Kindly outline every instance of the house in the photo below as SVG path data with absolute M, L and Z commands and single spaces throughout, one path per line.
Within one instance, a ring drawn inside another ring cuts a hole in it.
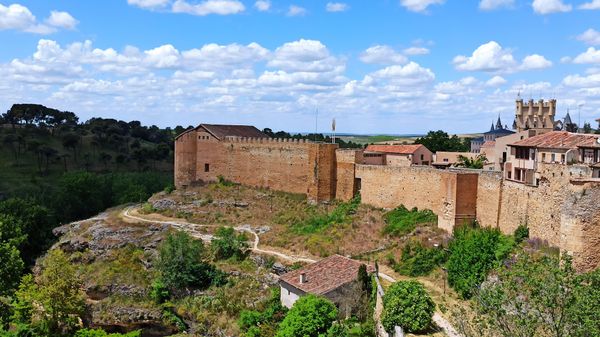
M 502 171 L 504 167 L 504 163 L 508 160 L 508 153 L 510 153 L 508 145 L 513 143 L 535 135 L 535 131 L 531 130 L 526 130 L 515 133 L 498 138 L 494 141 L 486 142 L 482 147 L 480 153 L 486 157 L 486 163 L 483 170 Z
M 582 134 L 573 133 L 565 131 L 554 131 L 541 134 L 509 144 L 510 150 L 510 158 L 505 164 L 505 178 L 511 180 L 524 183 L 533 186 L 537 186 L 539 181 L 538 166 L 545 164 L 556 164 L 563 165 L 580 163 L 588 166 L 592 171 L 591 177 L 599 177 L 600 172 L 600 135 Z
M 368 145 L 364 152 L 365 164 L 380 165 L 397 166 L 430 165 L 433 160 L 433 153 L 422 144 L 413 144 L 411 145 Z
M 476 153 L 476 154 L 480 153 L 481 146 L 485 143 L 484 137 L 477 137 L 472 139 L 471 140 L 471 147 L 470 149 L 471 153 Z
M 290 309 L 296 301 L 302 296 L 308 294 L 312 294 L 325 297 L 333 302 L 338 308 L 341 317 L 349 317 L 354 313 L 362 309 L 364 295 L 361 282 L 358 278 L 359 267 L 364 263 L 336 254 L 309 265 L 297 270 L 292 271 L 281 276 L 279 283 L 281 288 L 281 304 Z M 374 272 L 374 268 L 366 268 L 369 273 Z
M 439 168 L 447 168 L 453 166 L 458 163 L 461 156 L 471 159 L 476 159 L 479 154 L 470 152 L 451 152 L 439 151 L 434 154 L 434 160 L 432 166 Z

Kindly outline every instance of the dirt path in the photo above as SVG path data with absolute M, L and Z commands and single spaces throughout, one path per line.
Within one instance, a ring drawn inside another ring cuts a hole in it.
M 131 211 L 137 209 L 132 206 L 124 209 L 121 214 L 124 218 L 140 222 L 165 224 L 171 226 L 175 229 L 185 231 L 193 237 L 209 242 L 215 237 L 211 235 L 199 232 L 197 228 L 215 228 L 219 226 L 215 225 L 201 225 L 192 223 L 185 221 L 171 221 L 148 219 L 142 217 L 138 215 L 132 215 Z M 251 249 L 254 252 L 278 257 L 291 262 L 302 262 L 313 263 L 318 260 L 312 258 L 288 254 L 283 253 L 279 251 L 264 249 L 259 248 L 260 238 L 258 234 L 250 228 L 246 227 L 233 227 L 236 231 L 249 233 L 254 236 Z M 452 327 L 451 323 L 438 312 L 435 312 L 432 319 L 449 337 L 463 337 Z M 379 275 L 380 278 L 389 282 L 396 282 L 396 279 L 380 270 Z

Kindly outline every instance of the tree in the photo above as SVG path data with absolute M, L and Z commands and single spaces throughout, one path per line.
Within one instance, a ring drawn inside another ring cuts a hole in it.
M 10 296 L 19 284 L 20 276 L 24 268 L 24 264 L 20 256 L 18 249 L 9 243 L 0 243 L 0 296 Z M 0 314 L 0 327 L 1 325 L 2 318 Z
M 77 148 L 80 142 L 80 138 L 77 134 L 73 133 L 69 133 L 62 136 L 62 144 L 65 149 L 71 149 L 73 152 L 73 157 L 76 163 L 77 161 Z
M 454 238 L 449 245 L 450 255 L 447 263 L 448 275 L 448 282 L 459 294 L 462 298 L 470 298 L 477 286 L 483 282 L 488 272 L 496 266 L 505 258 L 515 242 L 501 235 L 498 229 L 482 228 L 472 228 L 468 226 L 460 226 L 455 229 L 454 234 Z
M 215 267 L 204 261 L 203 257 L 205 253 L 202 241 L 193 239 L 190 235 L 181 231 L 169 235 L 159 248 L 159 257 L 157 263 L 157 268 L 160 273 L 160 277 L 165 286 L 173 290 L 192 287 L 203 288 L 207 287 L 214 281 L 212 279 L 216 272 Z
M 387 332 L 394 332 L 395 326 L 399 326 L 409 332 L 417 332 L 422 331 L 430 326 L 433 314 L 435 310 L 435 304 L 426 291 L 421 283 L 414 281 L 402 281 L 392 284 L 383 298 L 383 304 L 382 323 Z
M 416 139 L 414 143 L 423 145 L 427 148 L 434 153 L 440 151 L 463 152 L 468 152 L 470 148 L 465 145 L 458 136 L 454 135 L 451 137 L 445 132 L 441 130 L 436 131 L 429 131 L 427 135 Z
M 66 255 L 59 249 L 50 250 L 41 263 L 42 271 L 38 277 L 34 278 L 30 276 L 24 277 L 18 290 L 15 295 L 16 299 L 13 309 L 15 310 L 15 317 L 23 323 L 28 323 L 43 329 L 47 329 L 50 334 L 58 334 L 74 330 L 85 308 L 85 298 L 81 289 L 82 283 L 76 272 L 76 268 L 69 261 Z
M 590 123 L 589 122 L 585 122 L 583 126 L 583 132 L 587 134 L 589 134 L 593 132 L 593 130 Z
M 246 235 L 242 233 L 236 234 L 234 228 L 230 227 L 219 227 L 216 232 L 214 238 L 211 242 L 211 247 L 213 251 L 214 255 L 217 260 L 227 259 L 232 257 L 238 260 L 244 260 L 248 247 Z
M 487 160 L 487 158 L 483 155 L 478 155 L 478 156 L 474 158 L 470 158 L 459 154 L 458 161 L 456 165 L 456 166 L 474 169 L 483 169 L 484 166 Z
M 327 299 L 310 294 L 297 300 L 289 311 L 284 320 L 280 324 L 276 337 L 315 337 L 324 336 L 333 323 L 336 319 L 338 315 L 337 309 L 333 303 Z

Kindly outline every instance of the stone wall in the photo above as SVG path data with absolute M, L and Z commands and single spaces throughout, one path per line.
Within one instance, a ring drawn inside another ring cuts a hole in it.
M 480 225 L 487 227 L 498 227 L 500 203 L 501 191 L 503 185 L 502 172 L 497 172 L 481 171 L 479 175 L 477 190 L 478 188 L 477 199 L 477 220 Z
M 394 208 L 402 204 L 409 208 L 429 209 L 438 215 L 438 226 L 451 233 L 456 222 L 462 222 L 464 217 L 469 214 L 473 219 L 476 213 L 477 183 L 477 174 L 434 169 L 429 167 L 418 166 L 414 167 L 397 167 L 370 165 L 356 165 L 356 177 L 361 179 L 361 197 L 363 202 L 377 207 Z M 457 213 L 457 195 L 461 198 L 458 207 L 459 213 Z M 465 175 L 465 178 L 459 178 L 460 175 Z
M 351 200 L 358 191 L 359 186 L 356 185 L 355 176 L 355 168 L 357 163 L 363 162 L 363 151 L 361 150 L 338 149 L 336 152 L 336 199 L 346 201 Z
M 175 144 L 175 176 L 176 186 L 180 187 L 188 185 L 195 181 L 216 181 L 220 175 L 225 179 L 246 185 L 260 187 L 265 187 L 286 192 L 306 194 L 311 198 L 317 200 L 329 200 L 334 198 L 336 185 L 335 176 L 335 151 L 338 145 L 328 144 L 319 144 L 289 139 L 276 139 L 258 138 L 252 139 L 230 138 L 220 141 L 209 135 L 201 132 L 191 131 L 178 138 Z

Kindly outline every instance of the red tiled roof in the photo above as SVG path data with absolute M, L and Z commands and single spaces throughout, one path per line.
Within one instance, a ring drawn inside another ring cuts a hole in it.
M 344 285 L 357 279 L 359 267 L 364 263 L 339 255 L 333 255 L 300 269 L 281 275 L 280 282 L 284 282 L 304 292 L 319 295 L 323 295 Z M 300 283 L 300 276 L 303 272 L 306 278 L 304 283 Z M 368 267 L 368 272 L 373 272 L 375 268 Z
M 553 131 L 550 132 L 524 139 L 509 145 L 514 146 L 532 147 L 541 148 L 572 149 L 579 147 L 598 147 L 597 139 L 600 137 L 600 135 L 582 134 L 572 133 L 564 131 Z
M 197 127 L 186 131 L 176 137 L 177 138 L 181 137 L 184 134 L 193 130 L 197 130 L 201 128 L 205 129 L 209 133 L 218 139 L 222 140 L 226 137 L 230 136 L 237 137 L 268 138 L 270 137 L 265 134 L 255 127 L 254 126 L 240 125 L 227 125 L 205 124 L 201 124 Z
M 414 154 L 419 148 L 424 147 L 422 144 L 416 144 L 412 145 L 368 145 L 366 149 L 367 152 L 377 152 L 397 154 Z

